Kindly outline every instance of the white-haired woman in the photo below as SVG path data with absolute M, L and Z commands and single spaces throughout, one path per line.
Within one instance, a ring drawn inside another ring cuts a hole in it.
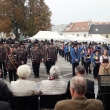
M 10 87 L 11 91 L 14 96 L 28 96 L 35 95 L 39 92 L 37 92 L 36 83 L 33 81 L 31 81 L 27 80 L 27 79 L 31 73 L 31 70 L 29 66 L 27 65 L 22 65 L 20 66 L 19 66 L 17 70 L 17 74 L 19 78 L 17 81 L 12 81 Z
M 60 80 L 59 75 L 60 75 L 60 71 L 58 67 L 56 66 L 52 66 L 50 70 L 50 77 L 49 75 L 48 80 L 45 80 L 41 81 L 40 85 L 40 89 L 43 95 L 49 95 L 60 94 L 64 94 L 66 91 L 66 82 Z

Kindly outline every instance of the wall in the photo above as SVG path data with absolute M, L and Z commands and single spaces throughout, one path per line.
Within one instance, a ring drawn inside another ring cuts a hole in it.
M 88 32 L 63 32 L 64 37 L 66 35 L 73 35 L 77 36 L 78 33 L 79 35 L 80 36 L 84 36 L 85 33 L 87 38 L 89 34 Z

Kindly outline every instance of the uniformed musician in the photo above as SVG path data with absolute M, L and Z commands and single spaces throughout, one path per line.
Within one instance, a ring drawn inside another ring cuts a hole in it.
M 45 58 L 47 69 L 47 74 L 49 74 L 50 68 L 54 65 L 55 65 L 56 60 L 57 62 L 57 53 L 56 48 L 53 47 L 53 43 L 50 43 L 50 47 L 46 49 L 48 50 L 45 52 Z
M 41 64 L 42 62 L 42 52 L 41 52 L 39 48 L 38 50 L 38 44 L 36 44 L 35 47 L 36 48 L 32 50 L 31 56 L 32 62 L 33 70 L 35 77 L 36 78 L 40 78 L 39 75 L 40 62 Z
M 6 58 L 6 52 L 5 48 L 3 44 L 3 40 L 1 38 L 0 40 L 0 73 L 1 73 L 0 77 L 3 78 L 3 76 L 5 80 L 6 79 L 7 73 L 5 62 Z M 2 70 L 3 68 L 3 72 Z M 3 67 L 2 68 L 2 66 L 3 66 Z
M 14 49 L 14 45 L 11 45 L 10 47 L 10 51 L 7 51 L 6 54 L 6 67 L 8 71 L 9 75 L 9 79 L 11 83 L 11 81 L 16 81 L 17 80 L 17 76 L 16 72 L 18 67 L 18 54 Z
M 94 79 L 98 79 L 97 78 L 99 72 L 100 62 L 100 57 L 99 50 L 96 50 L 95 53 L 92 58 L 93 66 L 93 71 Z

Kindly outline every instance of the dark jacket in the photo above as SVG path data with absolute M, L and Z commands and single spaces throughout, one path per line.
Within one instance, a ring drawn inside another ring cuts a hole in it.
M 87 86 L 87 92 L 92 93 L 94 93 L 94 81 L 87 79 L 86 78 Z M 67 88 L 67 93 L 68 97 L 72 96 L 70 94 L 70 89 L 69 91 L 70 87 L 70 81 L 68 81 Z
M 6 85 L 5 81 L 0 78 L 0 100 L 3 101 L 5 100 L 6 101 L 11 97 L 11 93 L 8 88 L 7 83 Z
M 11 110 L 10 105 L 9 103 L 2 101 L 0 101 L 0 110 Z

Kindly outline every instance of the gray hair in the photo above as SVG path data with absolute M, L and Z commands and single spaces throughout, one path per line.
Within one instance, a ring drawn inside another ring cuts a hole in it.
M 22 65 L 20 66 L 19 66 L 17 70 L 17 76 L 18 74 L 19 78 L 22 78 L 27 79 L 25 78 L 29 77 L 30 73 L 31 75 L 31 70 L 29 66 L 27 65 Z
M 60 72 L 60 70 L 58 66 L 52 66 L 50 70 L 50 76 L 52 76 L 56 78 L 59 78 Z
M 87 86 L 86 79 L 82 77 L 74 76 L 76 77 L 73 77 L 70 81 L 70 87 L 74 89 L 75 93 L 79 94 L 80 95 L 84 95 L 85 94 L 87 90 Z

